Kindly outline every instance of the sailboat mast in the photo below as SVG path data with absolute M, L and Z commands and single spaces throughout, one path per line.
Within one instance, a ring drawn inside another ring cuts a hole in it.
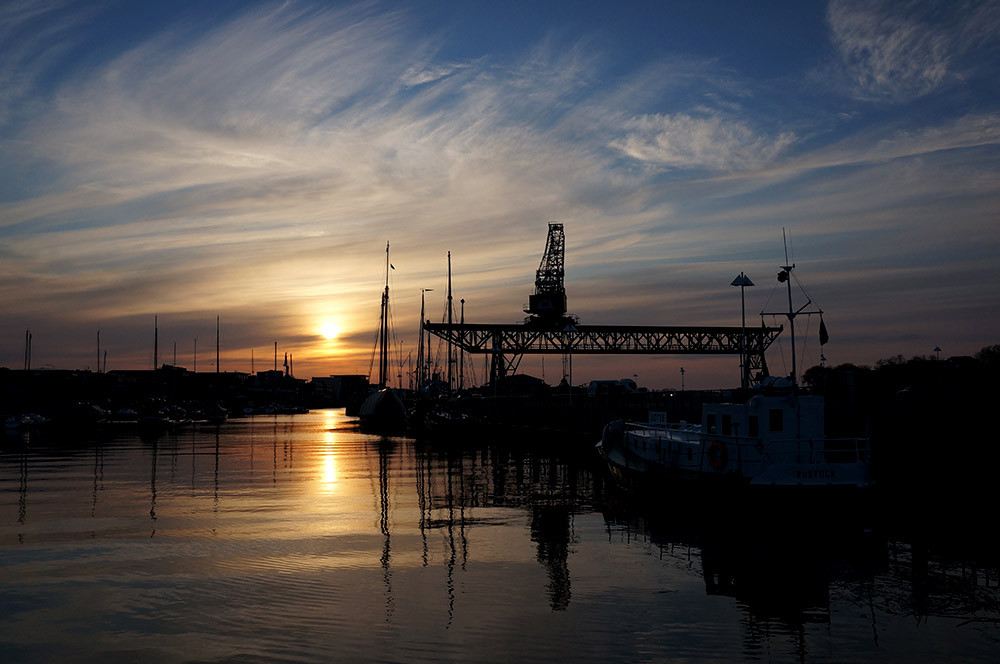
M 464 347 L 460 347 L 459 351 L 458 378 L 458 389 L 463 391 L 464 387 Z M 464 315 L 464 308 L 465 300 L 464 298 L 459 301 L 461 306 L 460 323 L 464 331 L 465 318 Z
M 416 386 L 418 390 L 422 389 L 424 381 L 423 378 L 423 349 L 424 329 L 423 325 L 424 315 L 424 294 L 422 289 L 421 296 L 421 306 L 419 322 L 417 356 L 416 360 L 417 364 L 416 382 Z
M 451 254 L 449 250 L 448 255 L 448 282 L 447 305 L 447 321 L 450 329 L 453 322 L 453 305 L 452 286 L 451 263 Z M 447 372 L 448 390 L 450 394 L 453 386 L 453 375 L 452 371 L 453 355 L 452 343 L 448 343 Z
M 429 373 L 427 365 L 429 361 L 429 334 L 427 335 L 428 339 L 428 352 L 424 354 L 424 344 L 425 332 L 424 328 L 425 314 L 425 293 L 434 289 L 421 288 L 421 303 L 418 346 L 417 359 L 417 389 L 423 389 L 426 385 L 429 379 Z
M 386 387 L 386 379 L 388 372 L 388 305 L 389 283 L 389 271 L 390 267 L 389 254 L 389 241 L 386 245 L 385 282 L 381 305 L 380 320 L 379 343 L 379 371 L 378 388 L 382 389 Z

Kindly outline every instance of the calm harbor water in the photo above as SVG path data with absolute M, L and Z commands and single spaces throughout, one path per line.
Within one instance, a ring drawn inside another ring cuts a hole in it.
M 133 429 L 7 437 L 0 449 L 0 648 L 4 662 L 274 662 L 587 661 L 1000 662 L 1000 593 L 996 559 L 946 541 L 867 527 L 827 534 L 820 523 L 787 523 L 775 512 L 760 513 L 760 523 L 724 526 L 683 502 L 655 513 L 616 491 L 585 444 L 577 448 L 382 439 L 362 434 L 340 410 L 260 417 L 143 436 Z

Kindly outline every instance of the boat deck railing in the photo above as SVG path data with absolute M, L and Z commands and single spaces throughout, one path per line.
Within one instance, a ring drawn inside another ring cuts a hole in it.
M 675 454 L 683 447 L 697 449 L 717 441 L 726 448 L 727 458 L 735 461 L 741 466 L 745 463 L 869 463 L 870 459 L 869 441 L 865 438 L 828 438 L 817 440 L 806 438 L 785 438 L 767 441 L 755 437 L 716 435 L 705 436 L 699 424 L 677 423 L 666 425 L 653 425 L 638 423 L 628 423 L 626 431 L 634 435 L 644 449 L 659 448 L 659 454 Z

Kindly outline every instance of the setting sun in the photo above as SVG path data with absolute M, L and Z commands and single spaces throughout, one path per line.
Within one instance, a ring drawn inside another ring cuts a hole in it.
M 337 335 L 340 329 L 331 321 L 324 321 L 319 329 L 319 334 L 327 340 L 333 340 Z

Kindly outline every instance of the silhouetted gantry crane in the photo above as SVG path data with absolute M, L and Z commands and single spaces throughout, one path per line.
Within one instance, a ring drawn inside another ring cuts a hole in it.
M 563 223 L 549 223 L 546 247 L 536 275 L 535 290 L 524 310 L 528 315 L 523 324 L 424 323 L 424 329 L 466 352 L 491 355 L 491 374 L 494 381 L 515 373 L 525 354 L 557 354 L 567 356 L 582 354 L 606 354 L 741 355 L 745 333 L 746 354 L 745 375 L 767 375 L 765 351 L 783 330 L 779 327 L 668 326 L 600 325 L 581 325 L 577 317 L 568 313 L 564 277 L 565 237 Z
M 564 283 L 564 266 L 565 240 L 563 223 L 549 223 L 546 247 L 539 267 L 536 273 L 535 292 L 529 296 L 529 303 L 524 312 L 529 314 L 526 324 L 533 325 L 556 326 L 561 323 L 574 324 L 578 322 L 575 318 L 566 315 L 567 301 Z

